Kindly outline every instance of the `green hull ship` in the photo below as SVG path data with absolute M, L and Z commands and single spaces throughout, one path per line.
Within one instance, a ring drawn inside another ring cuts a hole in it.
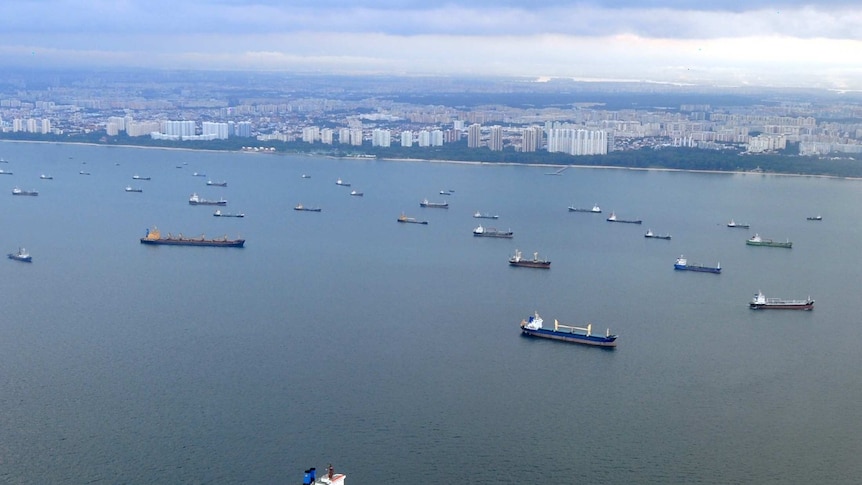
M 757 234 L 751 238 L 746 240 L 746 244 L 752 246 L 778 247 L 781 248 L 792 248 L 792 242 L 788 241 L 784 242 L 779 242 L 764 238 L 761 237 Z

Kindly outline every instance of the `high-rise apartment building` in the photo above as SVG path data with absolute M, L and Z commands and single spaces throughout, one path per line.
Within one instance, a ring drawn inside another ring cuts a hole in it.
M 477 123 L 470 125 L 467 130 L 467 140 L 468 148 L 477 148 L 481 146 L 481 125 Z
M 503 147 L 503 131 L 502 127 L 498 125 L 490 126 L 490 132 L 488 142 L 488 146 L 490 150 L 495 151 L 502 151 Z

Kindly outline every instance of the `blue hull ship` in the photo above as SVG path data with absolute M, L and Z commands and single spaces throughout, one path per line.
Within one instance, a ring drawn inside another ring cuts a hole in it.
M 693 263 L 688 263 L 686 258 L 680 256 L 676 261 L 674 265 L 674 270 L 679 270 L 701 272 L 705 272 L 717 274 L 721 274 L 721 268 L 719 263 L 714 267 L 706 266 L 701 264 Z
M 592 324 L 588 323 L 586 327 L 579 327 L 560 324 L 555 318 L 553 330 L 543 328 L 543 320 L 536 311 L 535 314 L 522 321 L 520 325 L 522 334 L 535 337 L 544 338 L 588 345 L 614 348 L 617 344 L 617 340 L 618 336 L 607 331 L 605 336 L 597 335 L 593 335 L 591 329 Z

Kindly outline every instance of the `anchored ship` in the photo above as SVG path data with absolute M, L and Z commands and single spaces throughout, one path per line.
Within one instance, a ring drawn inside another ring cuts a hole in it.
M 476 212 L 475 212 L 473 216 L 474 218 L 493 219 L 498 219 L 500 215 L 494 215 L 487 213 L 482 213 L 478 211 Z
M 650 238 L 667 240 L 671 240 L 671 238 L 672 238 L 670 234 L 661 235 L 655 234 L 650 230 L 652 229 L 648 229 L 644 236 L 646 238 Z
M 242 218 L 245 216 L 244 213 L 226 213 L 219 211 L 221 210 L 216 210 L 213 214 L 213 216 L 218 217 L 231 217 Z
M 294 210 L 299 211 L 317 212 L 321 212 L 322 210 L 321 208 L 317 207 L 307 207 L 300 203 L 294 207 Z
M 340 178 L 339 177 L 335 183 L 335 184 L 340 186 L 349 187 L 351 186 L 351 184 L 345 182 Z
M 731 220 L 728 224 L 727 222 L 727 227 L 732 228 L 746 228 L 746 229 L 750 227 L 750 225 L 746 223 L 736 223 L 732 218 Z
M 534 252 L 533 259 L 524 259 L 520 251 L 516 249 L 514 255 L 508 259 L 511 266 L 535 268 L 545 269 L 549 269 L 552 261 L 539 259 L 538 252 Z
M 143 180 L 147 181 L 151 180 L 151 177 L 147 176 L 145 176 L 133 175 L 132 179 L 135 180 Z
M 200 197 L 197 193 L 193 193 L 189 199 L 189 205 L 207 205 L 226 206 L 228 201 L 222 198 L 219 200 L 208 200 Z
M 243 247 L 246 239 L 228 239 L 227 236 L 217 239 L 206 239 L 203 235 L 198 238 L 189 238 L 182 235 L 174 236 L 169 233 L 167 237 L 162 237 L 159 230 L 155 227 L 152 229 L 147 229 L 146 236 L 139 239 L 142 244 L 159 245 L 201 246 L 228 247 Z
M 802 310 L 813 310 L 814 300 L 809 297 L 804 300 L 788 300 L 777 298 L 766 298 L 761 291 L 757 292 L 749 305 L 749 309 L 779 309 Z
M 763 238 L 758 234 L 756 234 L 745 242 L 747 245 L 756 246 L 774 247 L 785 248 L 792 248 L 792 243 L 788 240 L 785 242 L 780 242 L 774 241 L 771 239 Z
M 426 221 L 422 221 L 415 219 L 416 218 L 405 216 L 403 213 L 398 217 L 397 222 L 404 223 L 423 224 L 427 225 L 429 223 Z
M 127 186 L 124 190 L 127 192 L 142 192 L 142 189 L 140 188 L 134 188 L 130 186 Z
M 686 258 L 684 256 L 680 256 L 676 261 L 674 265 L 674 270 L 680 270 L 700 272 L 705 272 L 719 274 L 721 271 L 720 262 L 714 267 L 707 266 L 697 263 L 688 263 Z
M 543 328 L 543 320 L 536 311 L 535 314 L 521 321 L 520 326 L 523 334 L 536 337 L 545 338 L 589 345 L 616 348 L 618 335 L 611 334 L 607 328 L 605 336 L 597 335 L 593 335 L 591 330 L 592 324 L 588 323 L 586 327 L 580 327 L 560 324 L 555 318 L 553 330 Z
M 420 207 L 433 208 L 441 208 L 448 209 L 449 205 L 448 202 L 429 202 L 428 199 L 424 199 L 424 200 L 420 202 Z
M 38 196 L 38 191 L 34 190 L 26 191 L 28 190 L 23 190 L 17 187 L 16 187 L 12 189 L 12 195 L 31 196 Z
M 513 233 L 511 230 L 507 231 L 501 231 L 494 228 L 486 228 L 480 224 L 478 227 L 473 230 L 473 235 L 477 237 L 509 238 L 513 238 Z
M 612 212 L 608 218 L 606 220 L 609 222 L 625 223 L 636 224 L 641 224 L 642 222 L 641 220 L 637 219 L 633 220 L 619 219 L 615 214 L 615 212 Z
M 227 187 L 227 183 L 226 181 L 216 182 L 209 180 L 206 183 L 207 187 L 208 186 Z
M 600 213 L 602 212 L 601 208 L 597 205 L 594 205 L 593 207 L 589 209 L 585 208 L 577 208 L 573 206 L 569 206 L 568 209 L 569 212 L 577 212 L 596 213 Z

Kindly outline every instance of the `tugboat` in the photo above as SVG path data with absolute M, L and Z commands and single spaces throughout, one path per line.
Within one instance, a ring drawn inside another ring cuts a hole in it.
M 12 190 L 12 195 L 31 196 L 38 196 L 38 191 L 34 190 L 26 191 L 28 190 L 23 190 L 15 186 Z
M 197 193 L 193 193 L 189 199 L 189 205 L 207 205 L 226 206 L 228 202 L 223 198 L 219 200 L 209 200 L 201 198 Z
M 439 208 L 448 209 L 449 205 L 448 202 L 429 202 L 428 199 L 424 199 L 424 200 L 420 202 L 420 207 L 429 208 Z
M 159 230 L 155 226 L 152 230 L 147 229 L 145 237 L 140 238 L 140 243 L 151 245 L 168 245 L 191 246 L 228 247 L 236 247 L 240 248 L 244 246 L 245 239 L 228 239 L 227 236 L 217 239 L 206 239 L 203 235 L 198 238 L 191 238 L 185 237 L 181 234 L 177 236 L 173 236 L 169 233 L 167 237 L 161 237 Z
M 429 223 L 426 221 L 422 221 L 415 219 L 416 218 L 405 216 L 403 213 L 398 217 L 397 222 L 403 223 L 407 223 L 420 224 L 426 225 Z
M 736 223 L 732 218 L 731 220 L 728 224 L 727 222 L 727 227 L 732 228 L 743 228 L 747 229 L 751 226 L 750 225 L 746 223 Z
M 482 213 L 478 211 L 476 212 L 475 212 L 473 216 L 474 218 L 493 219 L 498 219 L 500 215 L 492 215 L 488 213 Z
M 779 309 L 802 310 L 813 310 L 814 300 L 809 297 L 804 300 L 786 300 L 778 298 L 766 298 L 761 291 L 757 292 L 749 305 L 749 309 Z
M 670 234 L 660 235 L 655 234 L 650 230 L 652 229 L 648 229 L 644 236 L 646 238 L 650 238 L 667 240 L 671 240 L 671 238 L 672 238 Z
M 756 246 L 774 247 L 785 248 L 792 248 L 792 243 L 788 240 L 785 242 L 778 242 L 771 239 L 762 238 L 759 234 L 756 234 L 745 242 L 747 245 Z
M 304 471 L 303 485 L 345 485 L 346 475 L 334 472 L 334 467 L 330 464 L 326 473 L 326 475 L 318 477 L 316 468 L 311 468 Z
M 535 252 L 532 260 L 523 259 L 520 251 L 516 249 L 514 255 L 508 259 L 510 266 L 512 266 L 545 269 L 549 269 L 552 261 L 539 259 L 538 252 Z
M 588 323 L 586 327 L 580 327 L 560 324 L 555 318 L 553 330 L 543 328 L 543 320 L 536 311 L 535 314 L 521 321 L 520 326 L 522 334 L 530 336 L 583 344 L 595 346 L 615 348 L 617 344 L 618 335 L 611 334 L 607 328 L 605 336 L 597 335 L 593 335 L 591 330 L 592 324 Z
M 18 252 L 6 254 L 8 258 L 17 261 L 24 262 L 28 262 L 28 263 L 32 262 L 32 258 L 30 254 L 23 248 L 19 246 Z
M 317 212 L 321 212 L 322 210 L 321 208 L 317 207 L 306 207 L 302 204 L 300 203 L 294 207 L 294 210 L 299 211 Z
M 633 220 L 619 219 L 617 217 L 613 211 L 610 215 L 606 220 L 609 222 L 625 223 L 634 224 L 642 224 L 642 221 L 638 219 Z
M 701 264 L 695 263 L 688 263 L 686 258 L 684 256 L 680 256 L 676 261 L 674 265 L 674 270 L 682 270 L 700 272 L 705 272 L 717 274 L 721 274 L 721 268 L 719 263 L 714 267 L 706 266 Z
M 477 237 L 507 238 L 513 238 L 513 233 L 511 230 L 507 231 L 501 231 L 494 228 L 486 228 L 480 225 L 473 230 L 473 235 Z

